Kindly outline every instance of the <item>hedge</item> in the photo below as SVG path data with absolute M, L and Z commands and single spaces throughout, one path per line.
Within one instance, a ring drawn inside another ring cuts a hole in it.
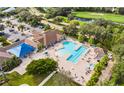
M 102 71 L 107 65 L 108 60 L 109 60 L 107 55 L 104 55 L 98 64 L 95 65 L 94 72 L 91 77 L 90 79 L 86 84 L 87 86 L 91 86 L 96 85 L 97 81 L 98 83 L 99 77 L 101 75 Z
M 21 64 L 22 63 L 21 59 L 18 58 L 14 56 L 14 57 L 2 63 L 2 65 L 3 71 L 8 72 L 6 71 L 10 71 Z

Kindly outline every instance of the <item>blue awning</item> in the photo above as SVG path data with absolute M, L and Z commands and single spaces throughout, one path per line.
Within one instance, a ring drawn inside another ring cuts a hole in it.
M 25 43 L 21 43 L 21 44 L 6 51 L 9 52 L 17 56 L 18 57 L 23 57 L 27 56 L 27 55 L 35 50 L 35 48 Z

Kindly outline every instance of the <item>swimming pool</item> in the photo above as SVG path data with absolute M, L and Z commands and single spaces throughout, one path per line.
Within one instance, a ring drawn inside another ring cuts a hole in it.
M 59 49 L 59 52 L 61 55 L 70 54 L 73 52 L 76 46 L 76 44 L 75 43 L 66 41 L 67 42 L 63 42 L 63 48 Z
M 59 49 L 59 51 L 58 52 L 62 55 L 69 54 L 70 56 L 65 60 L 72 62 L 73 63 L 77 63 L 80 57 L 86 53 L 87 49 L 87 47 L 83 46 L 83 45 L 78 48 L 75 50 L 76 47 L 78 47 L 78 45 L 74 43 L 69 41 L 65 41 L 64 43 L 63 41 L 63 48 Z

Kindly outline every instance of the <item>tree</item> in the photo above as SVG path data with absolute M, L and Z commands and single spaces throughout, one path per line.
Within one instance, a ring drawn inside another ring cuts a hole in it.
M 121 8 L 120 7 L 118 11 L 119 13 L 120 14 L 124 14 L 124 8 L 122 7 Z
M 6 71 L 10 71 L 14 68 L 20 65 L 22 61 L 18 58 L 14 56 L 15 57 L 13 57 L 10 59 L 9 59 L 2 63 L 3 70 L 6 72 Z
M 57 62 L 52 59 L 48 58 L 45 59 L 33 60 L 27 67 L 26 69 L 29 74 L 39 74 L 37 75 L 45 74 L 49 73 L 55 70 L 56 70 L 57 66 Z
M 0 17 L 0 23 L 2 23 L 2 19 Z
M 70 24 L 77 26 L 79 26 L 79 22 L 77 20 L 73 20 L 69 22 L 71 23 Z
M 112 74 L 111 83 L 114 83 L 114 85 L 120 85 L 124 84 L 124 77 L 123 79 L 124 75 L 124 61 L 117 63 L 114 67 L 112 71 Z
M 73 14 L 69 14 L 68 16 L 68 20 L 73 20 L 75 18 Z
M 4 30 L 5 26 L 4 28 L 4 25 L 0 25 L 0 31 Z
M 59 23 L 57 22 L 62 22 L 63 20 L 64 19 L 60 16 L 56 16 L 58 17 L 55 17 L 53 21 Z
M 8 19 L 6 22 L 7 27 L 8 26 L 12 26 L 12 24 Z
M 48 18 L 52 18 L 58 16 L 66 16 L 71 13 L 72 9 L 73 8 L 65 8 L 61 7 L 63 8 L 48 8 L 44 9 L 46 10 L 46 16 L 44 17 Z
M 101 58 L 100 62 L 95 65 L 94 72 L 91 77 L 90 79 L 86 84 L 86 85 L 91 86 L 96 85 L 99 79 L 99 75 L 100 76 L 102 72 L 101 71 L 105 68 L 108 61 L 108 57 L 109 56 L 105 55 Z
M 43 44 L 39 44 L 38 47 L 38 51 L 37 49 L 38 52 L 42 50 L 44 47 L 44 45 Z
M 67 26 L 64 26 L 63 28 L 64 34 L 68 34 L 66 35 L 77 37 L 78 29 L 76 24 L 71 24 Z
M 44 31 L 45 30 L 51 29 L 50 25 L 48 24 L 47 23 L 44 27 Z
M 19 20 L 19 22 L 25 22 L 34 27 L 36 27 L 42 24 L 39 23 L 41 23 L 41 19 L 43 19 L 39 16 L 33 15 L 28 11 L 23 11 L 21 12 L 16 16 Z
M 25 26 L 21 24 L 21 25 L 18 26 L 18 30 L 22 32 L 24 31 L 22 30 L 26 27 Z
M 78 36 L 78 40 L 79 42 L 83 42 L 84 40 L 84 36 L 80 34 Z
M 10 45 L 10 44 L 4 36 L 0 36 L 0 42 L 2 42 L 2 45 L 5 46 Z
M 94 38 L 92 38 L 90 37 L 88 41 L 88 43 L 92 44 L 91 45 L 95 43 Z

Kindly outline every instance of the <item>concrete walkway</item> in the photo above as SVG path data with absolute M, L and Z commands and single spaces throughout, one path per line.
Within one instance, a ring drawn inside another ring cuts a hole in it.
M 43 86 L 52 76 L 57 72 L 55 71 L 53 71 L 53 72 L 40 83 L 39 86 Z

